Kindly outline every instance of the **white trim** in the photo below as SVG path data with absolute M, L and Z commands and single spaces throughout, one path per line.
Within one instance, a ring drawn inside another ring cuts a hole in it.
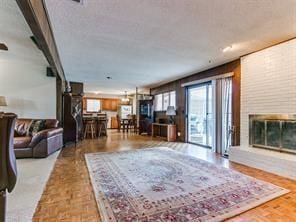
M 205 78 L 193 81 L 181 84 L 181 87 L 184 87 L 198 84 L 214 80 L 230 77 L 234 76 L 234 73 L 232 72 L 228 72 L 230 73 L 227 73 L 219 75 L 213 76 L 214 77 Z

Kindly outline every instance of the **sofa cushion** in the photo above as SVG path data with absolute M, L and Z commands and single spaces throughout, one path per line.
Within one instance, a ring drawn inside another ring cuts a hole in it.
M 14 137 L 14 147 L 15 149 L 20 148 L 28 148 L 31 142 L 32 138 L 33 137 L 27 136 L 24 136 L 20 137 Z
M 46 125 L 46 120 L 32 120 L 30 125 L 27 130 L 26 135 L 27 136 L 34 136 L 36 134 L 40 131 L 44 130 L 46 126 L 45 123 Z

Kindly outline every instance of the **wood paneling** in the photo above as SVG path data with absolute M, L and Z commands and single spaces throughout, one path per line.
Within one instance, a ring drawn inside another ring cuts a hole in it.
M 233 82 L 233 124 L 236 128 L 236 132 L 235 139 L 233 139 L 233 145 L 239 145 L 240 141 L 240 79 L 240 71 L 241 73 L 240 64 L 240 59 L 234 61 L 214 68 L 191 75 L 187 77 L 182 78 L 178 80 L 170 82 L 161 86 L 151 89 L 151 94 L 154 95 L 174 90 L 176 91 L 176 101 L 177 115 L 175 116 L 175 120 L 177 127 L 177 131 L 181 133 L 181 134 L 178 138 L 179 141 L 187 141 L 186 134 L 186 87 L 180 86 L 185 83 L 193 81 L 211 77 L 222 74 L 232 72 L 234 73 Z M 155 117 L 160 118 L 164 116 L 166 112 L 155 112 Z
M 234 135 L 232 139 L 232 145 L 236 146 L 240 145 L 240 112 L 241 100 L 240 102 L 241 96 L 241 67 L 239 62 L 239 65 L 236 66 L 233 71 L 234 73 L 232 89 L 233 93 L 232 98 L 232 112 L 233 126 L 235 126 L 235 130 Z

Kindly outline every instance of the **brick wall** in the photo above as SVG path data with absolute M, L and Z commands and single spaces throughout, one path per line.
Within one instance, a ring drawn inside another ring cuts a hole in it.
M 290 113 L 296 113 L 296 39 L 294 39 L 246 56 L 241 58 L 241 145 L 248 145 L 248 119 L 249 114 Z

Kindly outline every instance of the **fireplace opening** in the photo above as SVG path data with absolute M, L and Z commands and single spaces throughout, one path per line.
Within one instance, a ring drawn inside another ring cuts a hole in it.
M 269 149 L 276 150 L 284 152 L 295 153 L 296 155 L 296 115 L 284 114 L 276 115 L 273 114 L 269 115 L 249 115 L 249 133 L 250 145 L 254 147 Z

